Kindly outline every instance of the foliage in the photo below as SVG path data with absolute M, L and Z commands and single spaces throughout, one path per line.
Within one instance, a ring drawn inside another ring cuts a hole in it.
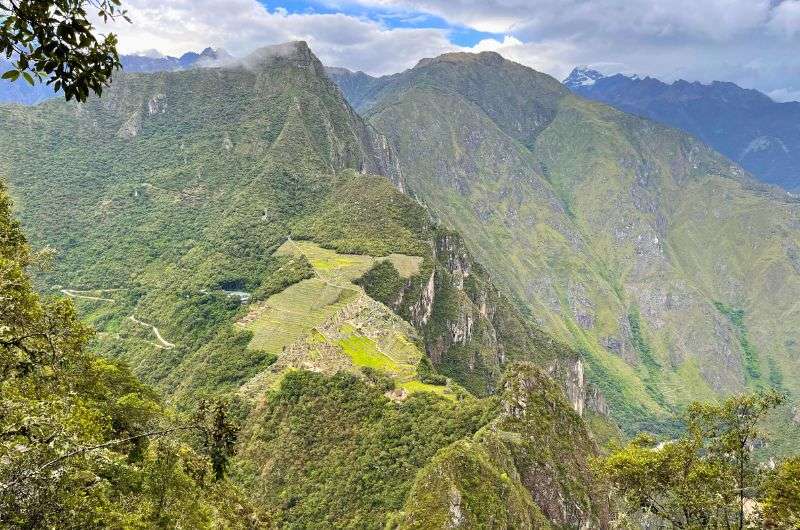
M 668 408 L 665 398 L 658 386 L 659 378 L 659 373 L 662 368 L 660 364 L 654 356 L 652 350 L 643 333 L 640 315 L 638 307 L 633 307 L 628 314 L 628 321 L 631 332 L 631 342 L 638 353 L 646 371 L 643 380 L 646 389 L 653 399 L 661 405 Z
M 0 148 L 8 153 L 10 185 L 35 245 L 55 248 L 53 269 L 36 274 L 39 288 L 114 289 L 111 302 L 75 298 L 80 314 L 99 328 L 93 346 L 97 352 L 130 364 L 137 376 L 172 397 L 179 407 L 194 405 L 200 395 L 210 396 L 233 389 L 273 363 L 275 353 L 248 349 L 250 335 L 234 325 L 249 309 L 222 290 L 245 291 L 254 304 L 314 276 L 306 258 L 275 253 L 290 235 L 307 237 L 331 247 L 383 255 L 411 250 L 425 255 L 428 218 L 416 203 L 396 190 L 386 178 L 361 174 L 360 169 L 376 170 L 380 163 L 372 132 L 342 101 L 334 86 L 315 68 L 302 68 L 275 55 L 255 68 L 204 69 L 148 75 L 118 75 L 101 100 L 91 99 L 79 110 L 64 101 L 49 101 L 41 107 L 0 109 L 0 129 L 18 131 L 13 135 L 0 135 Z M 156 327 L 173 348 L 160 348 L 151 328 L 132 323 L 130 316 Z M 322 68 L 308 50 L 297 48 L 294 56 Z M 32 175 L 25 176 L 32 156 L 38 160 Z
M 390 376 L 370 366 L 361 366 L 361 372 L 364 376 L 366 381 L 380 390 L 387 392 L 394 390 L 396 385 L 394 379 Z
M 753 447 L 761 438 L 759 424 L 767 413 L 785 399 L 773 391 L 731 397 L 719 404 L 693 403 L 686 412 L 686 433 L 678 439 L 659 444 L 651 435 L 641 434 L 624 447 L 617 449 L 598 462 L 597 469 L 608 479 L 620 496 L 625 510 L 644 519 L 654 518 L 675 528 L 744 528 L 753 521 L 747 521 L 745 509 L 748 501 L 758 498 L 765 472 L 753 458 Z
M 796 319 L 773 317 L 792 312 L 798 296 L 797 246 L 784 240 L 787 225 L 796 241 L 797 200 L 756 186 L 739 168 L 687 135 L 573 96 L 553 78 L 494 55 L 456 53 L 428 60 L 401 74 L 372 79 L 363 74 L 331 73 L 347 96 L 389 140 L 403 168 L 403 186 L 426 205 L 432 216 L 461 234 L 475 258 L 489 270 L 496 284 L 553 336 L 586 353 L 588 379 L 603 390 L 612 416 L 631 434 L 644 423 L 667 431 L 666 420 L 696 399 L 711 400 L 740 390 L 742 375 L 754 390 L 767 375 L 767 354 L 775 360 L 769 381 L 780 381 L 794 399 L 800 392 L 793 362 L 797 356 Z M 709 309 L 709 300 L 732 296 L 747 310 L 748 334 L 732 326 L 719 328 L 719 316 Z M 744 362 L 731 364 L 725 353 L 737 341 L 744 352 Z M 459 375 L 440 364 L 439 369 L 461 382 L 471 373 Z M 641 314 L 631 318 L 631 307 L 641 305 Z M 496 379 L 489 369 L 479 379 Z M 464 383 L 472 391 L 480 385 Z
M 767 528 L 800 528 L 800 456 L 795 456 L 780 463 L 768 476 L 764 485 L 764 492 L 762 500 L 764 523 Z
M 456 402 L 425 392 L 412 394 L 402 402 L 393 402 L 383 396 L 384 388 L 374 387 L 355 376 L 341 373 L 330 377 L 303 370 L 286 373 L 278 391 L 269 396 L 263 408 L 251 418 L 250 429 L 240 436 L 242 446 L 237 475 L 267 509 L 275 525 L 284 528 L 381 528 L 392 513 L 401 509 L 417 471 L 438 451 L 456 440 L 473 434 L 496 413 L 492 403 L 472 399 Z
M 374 266 L 361 277 L 354 282 L 364 288 L 365 292 L 374 299 L 391 307 L 397 296 L 401 291 L 405 282 L 393 264 L 387 260 L 382 260 L 377 262 Z
M 430 360 L 427 356 L 423 356 L 420 360 L 417 366 L 417 373 L 421 382 L 436 385 L 443 385 L 447 384 L 447 378 L 440 374 L 436 373 L 434 368 Z
M 212 467 L 207 460 L 174 436 L 197 427 L 172 421 L 153 391 L 136 380 L 126 367 L 85 351 L 90 330 L 78 322 L 70 300 L 42 300 L 33 289 L 25 268 L 36 262 L 16 221 L 10 218 L 10 203 L 4 189 L 0 188 L 0 298 L 4 299 L 0 319 L 0 477 L 0 526 L 25 528 L 56 527 L 75 528 L 173 526 L 209 527 L 238 516 L 229 506 L 215 504 L 216 488 L 205 479 Z
M 121 9 L 119 0 L 3 0 L 0 4 L 0 53 L 13 60 L 14 68 L 4 73 L 2 78 L 17 81 L 21 75 L 31 86 L 37 81 L 45 80 L 56 92 L 62 89 L 67 100 L 86 101 L 90 91 L 100 95 L 115 69 L 121 67 L 117 49 L 117 38 L 112 33 L 99 40 L 87 15 L 87 10 L 95 12 L 104 22 L 120 18 L 127 19 L 126 12 Z
M 731 307 L 721 302 L 715 301 L 714 304 L 718 311 L 727 317 L 738 334 L 739 342 L 743 352 L 743 363 L 745 370 L 745 374 L 749 381 L 754 381 L 760 379 L 761 375 L 757 353 L 748 336 L 748 331 L 744 322 L 745 313 L 743 309 Z M 776 371 L 770 371 L 770 377 L 773 382 L 780 379 L 780 373 Z
M 205 401 L 201 401 L 195 413 L 193 423 L 198 426 L 201 438 L 201 446 L 210 459 L 216 480 L 222 480 L 227 472 L 237 436 L 237 428 L 231 424 L 226 403 L 221 401 L 211 404 Z
M 591 475 L 588 460 L 596 451 L 585 426 L 566 400 L 559 386 L 536 367 L 528 363 L 514 363 L 507 371 L 499 395 L 501 414 L 470 438 L 460 440 L 438 453 L 418 475 L 404 508 L 401 528 L 441 528 L 450 526 L 479 527 L 488 520 L 500 528 L 605 528 L 607 523 L 609 508 L 603 483 Z
M 311 239 L 342 254 L 368 254 L 374 256 L 384 256 L 393 252 L 424 257 L 429 251 L 424 241 L 429 231 L 428 220 L 421 207 L 410 198 L 397 192 L 387 181 L 385 177 L 360 175 L 349 171 L 338 177 L 332 193 L 318 204 L 312 212 L 294 225 L 292 232 L 299 239 Z

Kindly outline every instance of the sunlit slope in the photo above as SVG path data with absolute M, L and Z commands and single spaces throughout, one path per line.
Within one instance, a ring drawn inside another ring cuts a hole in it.
M 775 384 L 798 396 L 798 322 L 800 203 L 781 193 L 758 185 L 737 167 L 698 142 L 678 132 L 575 97 L 549 77 L 491 54 L 450 54 L 422 62 L 413 69 L 372 84 L 379 98 L 361 97 L 363 113 L 398 151 L 407 188 L 448 225 L 460 231 L 477 257 L 544 327 L 584 351 L 592 378 L 612 402 L 612 410 L 631 429 L 668 416 L 691 400 Z
M 275 385 L 288 370 L 306 369 L 332 374 L 342 370 L 360 374 L 365 367 L 394 380 L 396 387 L 412 391 L 426 390 L 439 393 L 452 394 L 444 385 L 431 385 L 421 382 L 417 374 L 417 366 L 423 356 L 422 342 L 414 328 L 385 306 L 372 299 L 353 281 L 359 278 L 377 262 L 387 260 L 405 272 L 406 279 L 419 272 L 422 257 L 395 254 L 382 258 L 365 255 L 341 254 L 310 242 L 289 240 L 277 249 L 276 254 L 304 258 L 313 266 L 314 276 L 299 282 L 247 308 L 247 313 L 236 325 L 253 333 L 248 348 L 263 351 L 276 358 L 275 363 L 244 386 L 243 392 L 248 395 L 263 391 Z
M 207 394 L 233 391 L 276 364 L 285 347 L 296 357 L 289 365 L 302 366 L 302 355 L 328 352 L 329 348 L 298 348 L 315 336 L 309 333 L 355 303 L 364 312 L 395 313 L 420 336 L 416 348 L 430 357 L 440 370 L 479 396 L 494 392 L 506 364 L 513 360 L 536 360 L 562 374 L 575 369 L 575 353 L 550 339 L 498 294 L 488 273 L 478 272 L 457 236 L 438 231 L 426 210 L 391 184 L 402 184 L 401 172 L 387 142 L 359 117 L 325 74 L 320 63 L 303 42 L 260 49 L 241 64 L 223 68 L 118 76 L 103 98 L 80 105 L 53 100 L 35 108 L 0 107 L 1 130 L 0 145 L 7 154 L 0 166 L 18 200 L 20 215 L 37 245 L 54 249 L 53 268 L 39 276 L 41 289 L 73 293 L 87 319 L 98 328 L 96 349 L 130 363 L 136 373 L 181 404 Z M 374 347 L 337 328 L 323 342 L 337 351 L 349 348 L 359 360 Z M 395 347 L 376 333 L 368 337 L 379 351 Z M 289 239 L 295 247 L 314 241 L 318 250 L 286 251 Z M 373 300 L 368 303 L 352 280 L 361 277 Z M 587 388 L 579 376 L 573 390 L 579 404 Z M 398 321 L 387 318 L 372 325 L 391 329 Z M 394 371 L 407 377 L 411 362 Z M 339 254 L 334 258 L 320 254 L 323 247 Z M 353 366 L 352 360 L 338 356 L 344 367 Z M 258 326 L 246 323 L 259 315 Z
M 0 143 L 5 153 L 0 170 L 18 201 L 19 214 L 37 246 L 51 246 L 55 255 L 52 268 L 39 277 L 41 288 L 73 292 L 90 321 L 100 329 L 97 348 L 110 355 L 126 359 L 141 376 L 170 392 L 176 388 L 215 392 L 236 386 L 274 360 L 264 351 L 248 349 L 249 334 L 232 326 L 242 308 L 234 292 L 246 293 L 254 303 L 314 274 L 310 263 L 274 252 L 290 235 L 298 235 L 357 252 L 424 254 L 425 226 L 391 198 L 398 194 L 385 179 L 364 173 L 392 176 L 394 169 L 379 137 L 357 116 L 322 72 L 322 66 L 303 42 L 261 49 L 239 66 L 142 75 L 118 75 L 103 97 L 80 105 L 55 100 L 36 107 L 0 107 L 1 130 Z M 326 205 L 327 199 L 350 211 L 361 204 L 380 205 L 380 222 L 366 214 L 346 223 L 316 214 L 321 207 L 329 217 L 337 210 Z M 84 291 L 110 293 L 114 294 L 88 298 Z
M 0 108 L 0 171 L 18 199 L 20 214 L 37 247 L 53 247 L 53 269 L 40 271 L 37 279 L 43 292 L 68 292 L 80 305 L 81 315 L 99 330 L 93 346 L 98 352 L 124 360 L 179 408 L 192 409 L 200 399 L 224 399 L 241 429 L 229 473 L 281 527 L 379 528 L 400 520 L 415 476 L 436 453 L 473 434 L 499 414 L 495 393 L 503 386 L 503 373 L 517 361 L 535 361 L 528 386 L 541 387 L 541 377 L 556 390 L 536 413 L 573 408 L 602 423 L 605 401 L 585 380 L 577 354 L 536 327 L 495 286 L 487 271 L 475 262 L 457 233 L 437 227 L 424 207 L 395 187 L 402 177 L 386 141 L 354 113 L 303 42 L 262 49 L 242 65 L 179 72 L 117 77 L 102 98 L 83 105 L 54 101 L 35 108 Z M 602 507 L 603 501 L 555 486 L 552 492 L 567 504 Z M 597 450 L 587 437 L 561 437 L 577 453 L 592 455 Z M 532 429 L 517 433 L 539 449 L 550 441 Z M 588 482 L 585 468 L 569 471 L 571 481 Z M 512 508 L 497 504 L 498 513 Z

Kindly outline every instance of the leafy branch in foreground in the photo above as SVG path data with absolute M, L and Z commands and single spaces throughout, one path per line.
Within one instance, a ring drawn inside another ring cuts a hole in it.
M 86 100 L 90 91 L 100 95 L 116 69 L 121 67 L 115 34 L 109 34 L 98 38 L 88 17 L 87 10 L 96 11 L 97 16 L 105 22 L 121 18 L 128 20 L 126 12 L 120 8 L 120 0 L 0 0 L 0 52 L 12 61 L 13 68 L 2 74 L 3 79 L 16 81 L 21 77 L 31 85 L 38 81 L 44 81 L 56 91 L 63 90 L 66 99 Z
M 617 449 L 597 463 L 597 468 L 613 485 L 629 515 L 640 522 L 655 519 L 657 525 L 665 524 L 672 528 L 747 528 L 758 523 L 758 501 L 763 497 L 764 481 L 769 471 L 753 459 L 753 450 L 763 438 L 758 426 L 766 414 L 785 400 L 781 394 L 772 390 L 745 395 L 733 396 L 718 404 L 693 403 L 688 409 L 685 417 L 686 433 L 680 438 L 659 444 L 651 435 L 641 434 L 626 446 Z

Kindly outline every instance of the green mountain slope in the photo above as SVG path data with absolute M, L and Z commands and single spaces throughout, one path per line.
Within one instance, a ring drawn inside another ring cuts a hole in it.
M 463 233 L 469 248 L 521 306 L 529 308 L 544 328 L 583 351 L 590 376 L 609 400 L 612 412 L 630 431 L 668 418 L 690 400 L 775 384 L 798 397 L 798 291 L 800 284 L 797 250 L 800 239 L 800 202 L 757 184 L 732 163 L 685 135 L 574 96 L 553 79 L 491 53 L 446 55 L 422 61 L 410 71 L 360 85 L 359 110 L 395 147 L 403 169 L 403 185 L 447 225 Z M 333 72 L 333 78 L 340 81 L 350 74 Z
M 470 436 L 499 413 L 492 397 L 511 361 L 531 361 L 555 377 L 568 399 L 551 397 L 602 423 L 603 395 L 586 383 L 578 354 L 537 328 L 494 286 L 487 272 L 474 262 L 458 235 L 436 227 L 423 207 L 391 185 L 403 179 L 387 143 L 351 109 L 304 42 L 261 49 L 238 66 L 119 76 L 102 97 L 80 106 L 54 100 L 33 108 L 0 107 L 0 147 L 6 155 L 0 165 L 34 245 L 53 247 L 53 267 L 37 276 L 41 290 L 72 297 L 84 318 L 99 330 L 92 347 L 98 352 L 123 361 L 180 409 L 207 395 L 224 395 L 238 404 L 244 425 L 237 475 L 275 521 L 321 521 L 318 510 L 328 509 L 328 525 L 357 527 L 396 518 L 406 502 L 415 473 L 449 444 Z M 359 500 L 341 498 L 341 470 L 351 471 Z M 593 455 L 594 441 L 576 438 L 574 450 Z M 313 442 L 308 462 L 295 462 L 298 450 Z M 587 469 L 575 468 L 575 480 L 590 481 Z M 593 510 L 600 513 L 603 499 L 592 499 Z M 416 433 L 411 441 L 402 436 L 407 427 Z M 382 452 L 388 446 L 403 458 Z M 317 453 L 335 459 L 312 460 Z

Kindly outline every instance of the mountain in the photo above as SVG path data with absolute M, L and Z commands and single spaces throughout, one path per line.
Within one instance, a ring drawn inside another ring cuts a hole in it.
M 24 82 L 13 82 L 6 80 L 0 80 L 0 102 L 17 103 L 25 105 L 33 105 L 51 97 L 53 93 L 52 89 L 46 85 L 40 84 L 32 86 Z M 4 72 L 10 69 L 11 65 L 4 57 L 0 57 L 0 72 Z
M 576 351 L 541 330 L 495 284 L 489 272 L 473 258 L 462 236 L 435 223 L 423 206 L 401 191 L 406 178 L 387 140 L 353 110 L 304 42 L 262 48 L 241 61 L 217 68 L 119 74 L 103 96 L 79 105 L 53 99 L 36 106 L 0 105 L 0 147 L 6 155 L 0 166 L 33 245 L 54 250 L 52 265 L 34 277 L 42 292 L 73 298 L 83 319 L 97 329 L 92 350 L 124 364 L 179 410 L 191 410 L 202 398 L 226 396 L 242 425 L 230 476 L 268 515 L 274 526 L 384 527 L 419 528 L 422 517 L 480 520 L 488 513 L 521 528 L 608 526 L 609 508 L 602 482 L 592 476 L 587 463 L 599 452 L 596 444 L 616 435 L 602 393 L 584 379 L 584 363 Z M 475 485 L 475 472 L 493 482 L 490 491 Z M 442 477 L 435 492 L 426 486 L 429 477 Z
M 754 181 L 745 171 L 688 135 L 576 96 L 554 79 L 492 53 L 470 54 L 457 53 L 424 60 L 404 73 L 359 84 L 355 95 L 337 72 L 329 72 L 372 125 L 388 138 L 400 161 L 404 186 L 445 225 L 462 233 L 467 247 L 520 309 L 528 312 L 544 329 L 581 351 L 590 381 L 602 390 L 613 416 L 629 433 L 641 429 L 670 432 L 671 418 L 693 399 L 709 399 L 743 390 L 777 385 L 798 399 L 798 295 L 800 291 L 800 201 Z M 798 430 L 787 410 L 775 426 Z
M 234 62 L 235 58 L 223 49 L 207 47 L 200 53 L 188 52 L 179 57 L 165 56 L 158 54 L 139 54 L 121 55 L 120 60 L 125 72 L 147 72 L 170 71 L 192 68 L 221 66 Z M 0 83 L 0 103 L 16 103 L 26 105 L 35 105 L 56 95 L 47 84 L 37 84 L 32 86 L 22 82 L 12 82 L 3 79 Z M 0 71 L 4 71 L 11 67 L 7 60 L 0 59 Z
M 779 186 L 791 192 L 800 191 L 800 132 L 796 127 L 800 114 L 800 102 L 780 103 L 755 90 L 742 88 L 732 83 L 715 81 L 710 84 L 680 80 L 671 84 L 649 77 L 628 76 L 620 74 L 606 76 L 594 70 L 577 68 L 563 81 L 573 92 L 587 98 L 605 103 L 626 112 L 646 117 L 658 122 L 686 131 L 742 166 L 763 182 Z

